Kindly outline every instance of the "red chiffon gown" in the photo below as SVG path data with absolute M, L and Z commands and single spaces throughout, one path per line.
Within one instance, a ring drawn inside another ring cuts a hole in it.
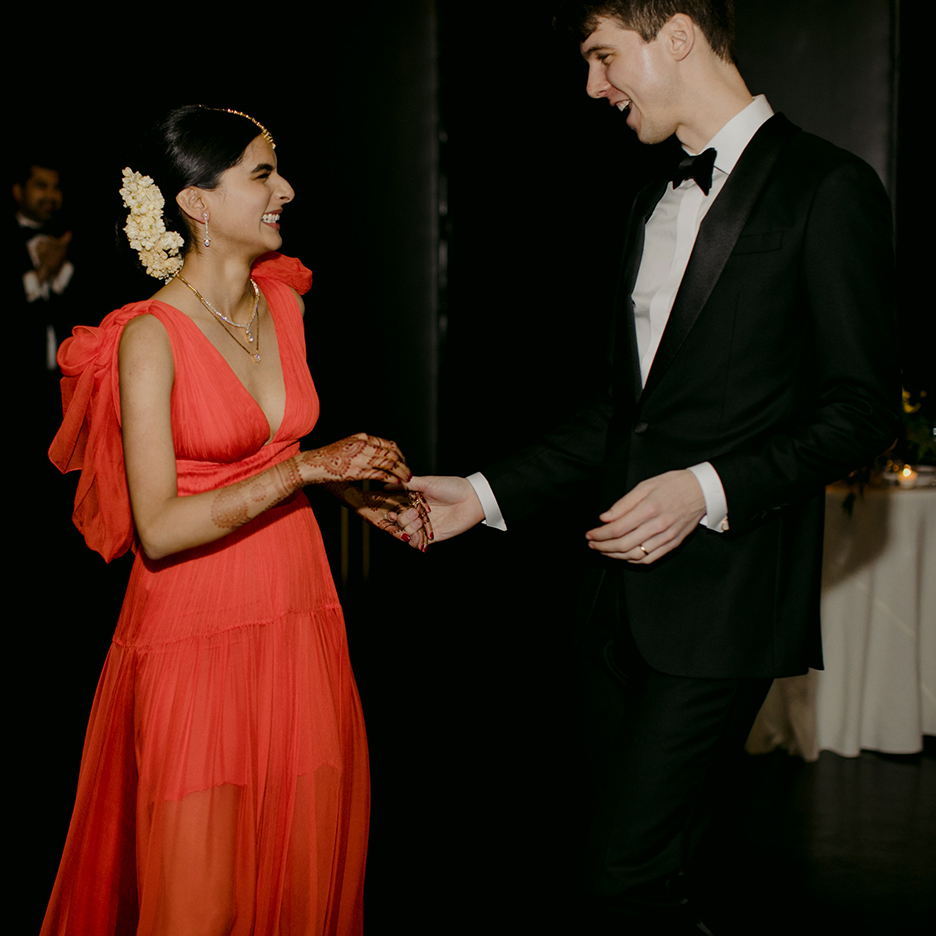
M 181 936 L 216 933 L 258 936 L 359 934 L 370 798 L 365 730 L 348 655 L 344 623 L 315 518 L 301 491 L 219 541 L 153 562 L 137 552 L 121 614 L 94 701 L 82 757 L 77 798 L 64 852 L 42 931 L 43 936 Z M 98 328 L 79 328 L 61 351 L 65 421 L 49 453 L 62 470 L 81 469 L 74 519 L 89 543 L 109 560 L 134 544 L 121 448 L 117 351 L 123 325 L 138 314 L 154 314 L 170 334 L 175 370 L 171 409 L 180 496 L 229 486 L 293 455 L 318 416 L 318 400 L 306 363 L 301 315 L 288 285 L 304 293 L 312 275 L 296 261 L 270 254 L 253 269 L 275 321 L 286 390 L 285 419 L 271 443 L 265 416 L 215 348 L 187 316 L 158 300 L 132 304 L 108 315 Z

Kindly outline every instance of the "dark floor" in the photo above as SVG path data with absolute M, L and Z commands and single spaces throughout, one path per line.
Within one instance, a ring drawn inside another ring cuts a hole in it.
M 744 758 L 746 796 L 741 803 L 741 843 L 706 861 L 704 917 L 717 936 L 772 936 L 776 933 L 882 935 L 931 933 L 936 907 L 936 751 L 932 739 L 925 755 L 894 757 L 867 752 L 850 760 L 825 751 L 816 764 L 806 764 L 783 753 Z M 436 800 L 425 798 L 425 827 L 405 829 L 405 817 L 390 823 L 376 816 L 367 900 L 368 930 L 372 935 L 404 930 L 409 936 L 460 934 L 588 936 L 579 925 L 570 882 L 576 875 L 573 835 L 569 827 L 542 827 L 561 818 L 566 808 L 558 802 L 537 827 L 519 802 L 515 811 L 458 804 L 459 812 L 477 810 L 472 822 L 463 816 L 434 814 Z M 386 835 L 396 823 L 399 835 Z M 479 782 L 493 782 L 482 771 Z M 502 835 L 493 830 L 505 822 Z
M 732 867 L 727 861 L 725 878 L 739 898 L 723 903 L 716 934 L 842 933 L 855 934 L 911 934 L 932 932 L 936 911 L 936 739 L 928 738 L 924 753 L 913 756 L 892 756 L 865 752 L 858 758 L 844 758 L 826 751 L 815 764 L 805 764 L 782 753 L 746 758 L 748 793 L 744 808 L 743 844 Z

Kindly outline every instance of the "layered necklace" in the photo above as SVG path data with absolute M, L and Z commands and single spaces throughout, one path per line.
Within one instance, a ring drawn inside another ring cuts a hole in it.
M 260 329 L 258 320 L 256 327 L 256 335 L 253 331 L 254 322 L 257 318 L 260 295 L 260 290 L 253 278 L 249 278 L 254 294 L 254 302 L 252 315 L 246 324 L 241 324 L 227 317 L 216 308 L 190 283 L 179 273 L 174 274 L 176 278 L 189 288 L 204 307 L 214 314 L 225 333 L 229 335 L 235 343 L 257 363 L 262 362 L 259 351 Z M 255 350 L 245 347 L 237 337 L 226 329 L 222 323 L 244 330 L 248 343 L 255 344 Z

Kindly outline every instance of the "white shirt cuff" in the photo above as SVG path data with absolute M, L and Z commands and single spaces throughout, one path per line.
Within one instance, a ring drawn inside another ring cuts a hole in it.
M 507 531 L 507 526 L 489 483 L 482 473 L 478 472 L 468 476 L 466 480 L 470 483 L 479 499 L 485 515 L 484 524 L 490 527 L 503 531 Z
M 706 507 L 706 514 L 699 523 L 716 532 L 724 532 L 729 529 L 728 520 L 728 506 L 724 489 L 716 470 L 710 463 L 706 462 L 687 468 L 694 474 L 702 489 Z

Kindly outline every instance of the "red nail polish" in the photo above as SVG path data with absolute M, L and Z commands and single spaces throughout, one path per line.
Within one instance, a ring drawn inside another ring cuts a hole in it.
M 401 535 L 401 539 L 405 542 L 409 542 L 410 541 L 410 537 L 408 534 L 404 533 Z
M 434 539 L 434 533 L 432 532 L 429 533 L 429 538 L 430 540 Z

